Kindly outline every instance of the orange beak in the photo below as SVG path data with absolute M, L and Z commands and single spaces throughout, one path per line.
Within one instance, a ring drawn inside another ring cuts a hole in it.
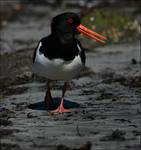
M 106 39 L 106 37 L 99 34 L 89 29 L 81 24 L 78 26 L 77 27 L 77 31 L 82 33 L 95 40 L 96 41 L 98 41 L 102 43 L 105 43 L 104 39 L 105 41 Z

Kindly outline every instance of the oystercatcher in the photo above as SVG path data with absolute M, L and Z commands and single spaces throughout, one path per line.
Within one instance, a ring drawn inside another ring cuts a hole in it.
M 61 102 L 57 109 L 53 110 L 53 112 L 67 112 L 71 111 L 69 109 L 65 109 L 63 104 L 64 100 L 64 96 L 65 94 L 68 81 L 76 76 L 84 65 L 85 65 L 85 54 L 84 49 L 81 45 L 80 41 L 74 37 L 79 33 L 82 33 L 97 41 L 105 43 L 104 39 L 106 39 L 105 37 L 87 28 L 81 24 L 81 21 L 79 16 L 75 13 L 70 12 L 66 12 L 56 16 L 52 19 L 51 26 L 51 34 L 48 36 L 41 39 L 38 44 L 35 50 L 33 58 L 33 72 L 38 75 L 44 77 L 48 78 L 47 90 L 44 101 L 47 108 L 50 109 L 51 107 L 52 102 L 52 98 L 50 90 L 50 84 L 49 84 L 51 80 L 62 80 L 64 81 L 64 85 L 62 91 L 62 95 Z

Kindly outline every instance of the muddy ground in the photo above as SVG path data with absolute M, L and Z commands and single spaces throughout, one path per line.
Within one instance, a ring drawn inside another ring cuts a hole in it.
M 81 150 L 90 150 L 139 150 L 141 147 L 141 132 L 140 123 L 141 107 L 140 103 L 141 95 L 141 72 L 140 68 L 141 63 L 140 58 L 140 40 L 128 43 L 108 45 L 96 48 L 94 50 L 87 52 L 87 68 L 81 72 L 78 78 L 71 81 L 70 82 L 71 89 L 68 89 L 65 99 L 65 106 L 70 107 L 74 107 L 70 113 L 58 114 L 54 114 L 46 110 L 44 106 L 43 101 L 46 89 L 46 80 L 32 75 L 32 56 L 34 46 L 38 40 L 48 32 L 48 26 L 46 26 L 45 16 L 41 16 L 47 11 L 49 13 L 51 8 L 46 9 L 42 6 L 34 8 L 30 7 L 33 13 L 38 12 L 38 16 L 28 15 L 29 7 L 24 12 L 24 17 L 21 18 L 17 17 L 17 19 L 7 24 L 3 23 L 4 26 L 1 30 L 3 34 L 2 39 L 2 44 L 3 51 L 1 51 L 0 60 L 0 121 L 1 125 L 0 130 L 0 148 L 3 150 L 28 150 L 32 149 L 39 150 L 70 150 L 74 149 Z M 59 99 L 55 97 L 60 97 L 63 81 L 52 82 L 52 94 L 58 104 Z M 56 9 L 56 12 L 48 16 L 48 22 L 52 15 L 61 11 L 60 9 Z M 41 26 L 43 30 L 39 30 Z

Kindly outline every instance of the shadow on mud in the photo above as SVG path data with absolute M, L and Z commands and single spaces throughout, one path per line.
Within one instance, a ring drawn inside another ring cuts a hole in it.
M 48 108 L 46 107 L 44 101 L 42 101 L 35 103 L 29 105 L 28 108 L 35 110 L 52 110 L 56 109 L 59 105 L 61 101 L 61 99 L 62 98 L 57 97 L 53 98 L 51 105 L 51 108 L 50 109 L 46 109 Z M 81 105 L 75 102 L 73 102 L 69 100 L 66 100 L 65 98 L 64 102 L 64 106 L 66 109 L 79 108 L 80 106 Z

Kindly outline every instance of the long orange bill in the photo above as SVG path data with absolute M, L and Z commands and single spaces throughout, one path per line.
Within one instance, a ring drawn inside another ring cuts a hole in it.
M 77 31 L 82 33 L 95 40 L 96 41 L 98 41 L 102 43 L 105 43 L 104 39 L 105 41 L 106 39 L 106 37 L 99 34 L 89 29 L 81 24 L 77 27 Z

